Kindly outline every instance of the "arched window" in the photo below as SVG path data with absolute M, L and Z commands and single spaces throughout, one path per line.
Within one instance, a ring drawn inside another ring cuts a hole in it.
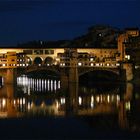
M 46 60 L 45 58 L 44 64 L 48 65 L 52 65 L 53 63 L 53 58 L 51 57 L 46 57 Z
M 37 65 L 41 65 L 42 63 L 42 59 L 40 57 L 36 57 L 34 60 L 34 64 Z

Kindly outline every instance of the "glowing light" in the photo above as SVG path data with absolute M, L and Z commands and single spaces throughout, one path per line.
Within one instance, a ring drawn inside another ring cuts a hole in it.
M 111 64 L 107 63 L 107 67 L 108 66 Z
M 126 110 L 130 110 L 131 108 L 130 102 L 126 102 L 125 105 Z
M 125 55 L 125 58 L 128 60 L 130 60 L 130 55 Z
M 83 104 L 82 103 L 82 99 L 83 98 L 79 97 L 79 105 Z
M 99 66 L 99 63 L 96 63 L 96 66 Z
M 5 107 L 6 103 L 6 99 L 3 99 L 2 102 L 3 107 Z
M 14 100 L 14 105 L 16 105 L 16 100 Z
M 60 99 L 61 104 L 65 104 L 65 98 L 61 98 L 61 101 Z
M 58 89 L 60 89 L 60 81 L 58 81 Z
M 94 98 L 95 97 L 91 96 L 91 108 L 95 107 L 94 106 Z
M 91 58 L 90 57 L 90 61 L 93 61 L 95 59 Z
M 111 96 L 107 95 L 107 100 L 108 104 L 110 101 L 110 97 Z
M 100 98 L 99 97 L 98 95 L 96 98 L 97 103 L 99 103 Z
M 80 62 L 79 61 L 78 66 L 82 66 L 82 63 Z
M 91 63 L 91 66 L 93 66 L 93 63 Z
M 24 105 L 25 103 L 25 99 L 24 97 L 22 101 L 23 103 Z
M 118 94 L 117 96 L 117 102 L 121 101 L 120 100 L 120 96 Z

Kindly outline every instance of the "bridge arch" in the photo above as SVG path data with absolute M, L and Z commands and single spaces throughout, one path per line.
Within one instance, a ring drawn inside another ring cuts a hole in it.
M 33 59 L 33 64 L 38 65 L 44 64 L 43 63 L 43 58 L 41 57 L 35 57 L 34 61 Z
M 100 79 L 115 80 L 119 80 L 120 75 L 119 77 L 119 71 L 118 70 L 108 69 L 90 69 L 88 70 L 84 70 L 80 72 L 79 73 L 79 79 L 82 79 L 82 77 L 88 77 L 88 79 L 92 79 L 96 80 Z

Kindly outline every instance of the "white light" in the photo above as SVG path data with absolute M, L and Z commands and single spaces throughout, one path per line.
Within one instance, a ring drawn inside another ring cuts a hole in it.
M 135 66 L 135 69 L 138 69 L 140 66 Z
M 16 100 L 14 100 L 14 105 L 16 105 Z
M 22 65 L 25 66 L 25 64 Z
M 58 58 L 56 58 L 56 61 L 60 61 L 60 59 Z
M 65 63 L 63 63 L 63 66 L 65 66 Z
M 108 104 L 110 101 L 110 97 L 111 96 L 107 95 L 107 100 Z
M 83 98 L 79 97 L 79 105 L 83 104 L 82 103 L 82 99 Z
M 99 66 L 99 63 L 96 63 L 96 66 Z
M 61 102 L 60 100 L 61 104 L 65 104 L 65 98 L 61 98 Z
M 109 66 L 109 63 L 107 63 L 107 66 Z
M 120 100 L 120 98 L 118 94 L 117 96 L 117 102 L 121 101 Z
M 130 60 L 130 55 L 125 55 L 125 58 L 128 60 Z
M 78 66 L 81 66 L 83 64 L 80 62 L 79 61 Z
M 91 96 L 91 108 L 95 107 L 94 106 L 94 98 L 95 97 Z
M 31 108 L 31 106 L 29 102 L 27 105 L 28 110 L 32 109 Z
M 90 58 L 90 61 L 93 61 L 93 58 Z
M 91 66 L 93 66 L 93 63 L 91 63 Z
M 6 64 L 2 64 L 2 66 L 6 66 Z
M 120 66 L 120 64 L 118 63 L 116 63 L 116 66 Z
M 99 97 L 98 95 L 96 98 L 97 103 L 99 103 L 100 98 Z
M 50 66 L 50 64 L 47 64 L 47 66 Z

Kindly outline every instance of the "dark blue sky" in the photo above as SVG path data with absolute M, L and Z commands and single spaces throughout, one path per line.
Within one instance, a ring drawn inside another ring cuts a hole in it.
M 106 24 L 111 26 L 120 28 L 131 27 L 140 27 L 140 0 L 0 0 L 0 46 L 5 45 L 16 45 L 17 43 L 21 43 L 34 40 L 51 40 L 68 39 L 72 39 L 83 34 L 87 32 L 88 27 L 98 24 Z

